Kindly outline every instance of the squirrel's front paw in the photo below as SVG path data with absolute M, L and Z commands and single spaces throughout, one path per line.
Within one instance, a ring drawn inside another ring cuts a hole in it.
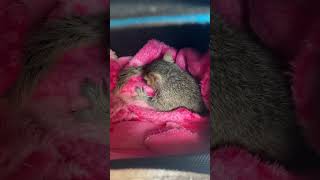
M 139 100 L 146 100 L 148 97 L 146 93 L 142 87 L 137 87 L 135 90 L 136 94 L 137 94 L 135 98 Z

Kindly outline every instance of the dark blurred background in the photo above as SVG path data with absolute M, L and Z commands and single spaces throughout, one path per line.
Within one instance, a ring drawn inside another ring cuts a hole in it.
M 165 15 L 190 13 L 208 12 L 210 5 L 210 0 L 110 0 L 110 18 L 119 18 L 143 16 L 158 15 Z
M 110 47 L 120 56 L 134 55 L 149 39 L 156 39 L 162 41 L 171 46 L 178 49 L 186 47 L 194 48 L 201 52 L 205 52 L 208 50 L 209 38 L 209 22 L 204 24 L 196 21 L 188 22 L 188 18 L 180 22 L 172 23 L 163 23 L 159 25 L 157 22 L 157 18 L 153 18 L 155 19 L 154 25 L 150 24 L 141 24 L 138 26 L 129 25 L 116 28 L 110 25 Z M 131 18 L 129 19 L 148 17 L 167 16 L 171 17 L 204 14 L 210 15 L 210 0 L 163 0 L 159 1 L 155 0 L 110 0 L 110 13 L 111 21 L 122 21 Z

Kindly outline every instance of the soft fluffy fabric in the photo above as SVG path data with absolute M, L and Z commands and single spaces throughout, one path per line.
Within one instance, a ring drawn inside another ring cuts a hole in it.
M 179 108 L 169 112 L 159 112 L 154 109 L 143 102 L 134 99 L 136 87 L 143 87 L 149 95 L 153 95 L 153 89 L 145 84 L 141 76 L 137 76 L 130 78 L 120 91 L 113 91 L 116 83 L 118 74 L 121 69 L 132 66 L 143 66 L 155 60 L 162 58 L 165 53 L 169 52 L 174 56 L 175 62 L 184 70 L 188 72 L 200 82 L 202 95 L 205 102 L 208 100 L 209 86 L 210 58 L 209 53 L 201 55 L 192 49 L 186 49 L 176 50 L 157 40 L 151 40 L 132 57 L 123 57 L 117 58 L 114 52 L 110 52 L 110 79 L 111 92 L 110 109 L 111 124 L 110 135 L 110 149 L 111 159 L 152 156 L 168 154 L 179 154 L 208 151 L 209 145 L 209 140 L 208 127 L 209 129 L 208 117 L 203 117 L 184 108 Z
M 91 44 L 67 51 L 41 80 L 34 92 L 33 98 L 22 112 L 15 112 L 15 108 L 10 108 L 5 100 L 0 99 L 0 179 L 11 180 L 18 180 L 22 179 L 31 180 L 43 179 L 62 180 L 70 179 L 77 180 L 87 180 L 108 179 L 108 148 L 106 144 L 106 128 L 92 123 L 81 123 L 72 115 L 71 111 L 88 108 L 90 105 L 85 97 L 80 96 L 80 83 L 87 77 L 98 83 L 108 75 L 106 52 L 102 50 L 107 45 L 97 44 Z M 82 15 L 104 11 L 108 10 L 107 1 L 103 0 L 86 1 L 80 0 L 62 0 L 58 1 L 52 0 L 21 0 L 17 1 L 1 0 L 0 5 L 0 53 L 1 57 L 0 64 L 0 93 L 2 97 L 15 81 L 22 65 L 22 48 L 29 31 L 37 28 L 41 22 L 45 21 L 47 17 L 54 18 L 72 14 L 78 14 Z
M 214 11 L 222 15 L 228 22 L 246 30 L 251 30 L 260 38 L 263 43 L 281 57 L 279 60 L 287 67 L 284 71 L 284 73 L 290 72 L 292 79 L 292 90 L 296 105 L 299 123 L 305 128 L 305 134 L 310 144 L 320 152 L 320 110 L 320 98 L 319 94 L 320 86 L 320 55 L 319 51 L 320 45 L 320 26 L 319 1 L 315 0 L 306 1 L 294 0 L 213 0 L 212 4 Z M 320 173 L 317 172 L 299 175 L 294 175 L 294 172 L 288 172 L 276 165 L 268 165 L 257 158 L 253 157 L 244 150 L 236 148 L 225 148 L 212 153 L 212 179 L 218 180 L 231 179 L 244 179 L 248 180 L 265 179 L 284 179 L 288 180 L 297 179 L 320 179 Z

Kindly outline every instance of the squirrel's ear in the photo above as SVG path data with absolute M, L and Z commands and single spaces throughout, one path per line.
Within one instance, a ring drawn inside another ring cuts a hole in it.
M 165 61 L 172 63 L 174 63 L 174 61 L 173 57 L 171 53 L 168 52 L 164 54 L 163 59 Z

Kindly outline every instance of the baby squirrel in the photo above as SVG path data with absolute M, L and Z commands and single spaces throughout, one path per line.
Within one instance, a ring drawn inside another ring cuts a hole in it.
M 202 99 L 201 93 L 199 85 L 193 77 L 187 72 L 182 70 L 179 66 L 175 64 L 171 55 L 170 54 L 166 54 L 163 59 L 156 60 L 151 63 L 146 65 L 143 67 L 130 67 L 121 71 L 119 76 L 117 85 L 117 89 L 120 89 L 125 82 L 133 75 L 142 75 L 147 84 L 152 87 L 155 91 L 155 96 L 149 97 L 142 88 L 136 88 L 136 92 L 137 94 L 136 98 L 142 100 L 159 111 L 171 111 L 175 109 L 180 107 L 184 107 L 194 112 L 201 114 L 206 114 L 207 112 L 206 108 Z
M 30 35 L 25 43 L 22 70 L 16 82 L 6 95 L 0 98 L 2 98 L 11 105 L 13 109 L 20 109 L 21 106 L 25 105 L 28 99 L 32 95 L 32 91 L 38 82 L 55 63 L 58 57 L 71 48 L 79 46 L 80 44 L 97 43 L 101 43 L 107 46 L 108 38 L 109 35 L 107 29 L 108 16 L 104 14 L 95 14 L 97 15 L 83 16 L 73 16 L 50 20 L 46 22 L 32 33 Z M 97 84 L 93 81 L 87 78 L 83 80 L 80 85 L 80 94 L 88 100 L 89 106 L 81 109 L 73 110 L 71 113 L 75 119 L 81 123 L 92 123 L 105 128 L 106 134 L 106 143 L 109 143 L 109 91 L 109 87 L 106 83 L 105 77 L 101 77 L 102 83 Z M 108 62 L 106 59 L 106 69 Z
M 106 30 L 108 20 L 106 14 L 96 14 L 98 15 L 82 16 L 72 16 L 46 21 L 39 29 L 32 33 L 30 35 L 26 42 L 24 52 L 24 59 L 22 70 L 15 85 L 9 92 L 10 101 L 16 105 L 21 105 L 31 96 L 33 88 L 36 86 L 39 80 L 48 70 L 54 64 L 60 54 L 71 48 L 79 46 L 81 44 L 101 42 L 107 45 L 108 34 Z
M 212 12 L 211 19 L 211 40 L 210 45 L 212 62 L 211 65 L 211 94 L 210 105 L 212 134 L 211 141 L 211 147 L 214 149 L 224 146 L 236 145 L 242 147 L 266 160 L 279 163 L 288 168 L 294 168 L 303 169 L 319 165 L 319 159 L 315 152 L 307 145 L 302 134 L 301 127 L 297 126 L 294 104 L 290 91 L 289 81 L 282 72 L 278 63 L 274 56 L 264 47 L 257 42 L 252 36 L 226 24 L 218 15 Z

